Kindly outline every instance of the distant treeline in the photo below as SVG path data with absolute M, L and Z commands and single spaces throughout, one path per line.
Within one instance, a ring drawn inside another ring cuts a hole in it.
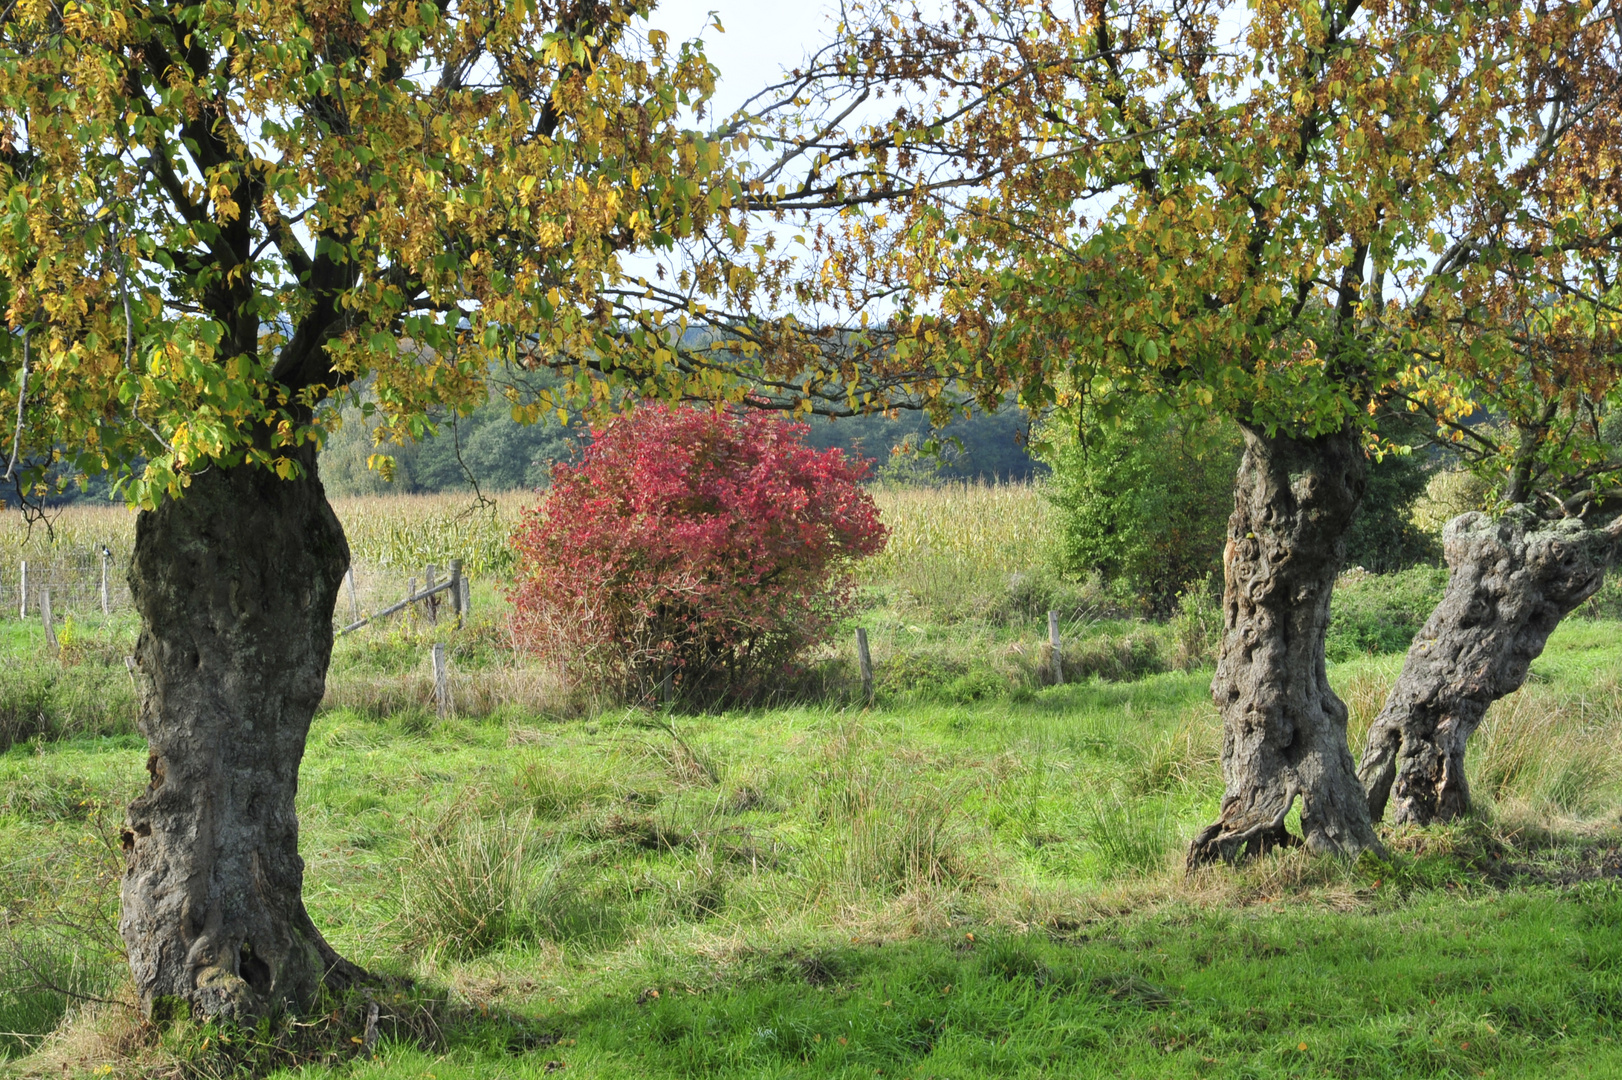
M 474 484 L 487 491 L 546 487 L 552 464 L 575 455 L 586 433 L 583 426 L 550 419 L 527 425 L 514 421 L 507 401 L 495 396 L 469 416 L 437 418 L 437 433 L 409 445 L 378 448 L 357 410 L 346 411 L 344 424 L 329 440 L 319 460 L 323 479 L 331 496 L 384 492 L 423 493 L 470 490 Z M 921 452 L 931 439 L 929 420 L 919 412 L 837 419 L 811 417 L 808 443 L 819 448 L 837 447 L 873 460 L 874 473 L 889 479 L 925 483 L 944 480 L 979 479 L 1026 480 L 1047 469 L 1025 452 L 1026 416 L 1012 406 L 995 414 L 978 413 L 935 435 L 935 453 Z M 367 457 L 383 451 L 396 460 L 392 483 L 367 466 Z

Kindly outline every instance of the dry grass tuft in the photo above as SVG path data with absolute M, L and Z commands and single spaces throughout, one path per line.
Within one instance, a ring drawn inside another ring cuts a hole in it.
M 555 669 L 545 665 L 536 664 L 460 672 L 453 667 L 448 675 L 453 715 L 476 720 L 503 711 L 535 717 L 575 717 L 596 711 Z M 365 716 L 384 718 L 410 712 L 434 711 L 438 702 L 433 677 L 425 670 L 401 674 L 380 674 L 352 671 L 337 671 L 328 679 L 324 709 L 349 709 Z
M 959 794 L 951 788 L 912 782 L 894 775 L 885 768 L 874 766 L 850 770 L 829 794 L 828 813 L 836 832 L 824 859 L 821 877 L 859 891 L 906 893 L 962 884 L 970 877 L 961 847 L 964 827 L 958 816 Z
M 1367 888 L 1353 864 L 1338 857 L 1314 854 L 1300 847 L 1278 848 L 1233 867 L 1225 865 L 1206 866 L 1182 876 L 1167 889 L 1167 898 L 1201 907 L 1246 907 L 1279 903 L 1306 904 L 1338 910 L 1354 910 Z
M 1476 795 L 1488 798 L 1503 812 L 1581 818 L 1593 812 L 1615 794 L 1622 778 L 1622 697 L 1614 686 L 1594 698 L 1562 696 L 1534 683 L 1495 704 L 1471 742 L 1469 775 Z
M 973 880 L 964 848 L 968 830 L 960 812 L 962 783 L 939 784 L 923 779 L 928 762 L 878 755 L 869 734 L 859 721 L 842 725 L 827 742 L 821 754 L 827 766 L 820 772 L 814 789 L 818 816 L 832 828 L 821 852 L 809 862 L 813 891 L 860 896 L 872 892 L 900 895 L 954 889 Z
M 539 842 L 530 813 L 488 815 L 474 812 L 466 802 L 456 806 L 431 827 L 412 831 L 412 845 L 417 853 L 404 878 L 404 912 L 416 945 L 462 958 L 485 952 L 507 941 L 529 936 L 543 917 L 542 908 L 556 879 L 558 853 Z
M 1221 740 L 1221 721 L 1213 706 L 1203 704 L 1185 712 L 1176 728 L 1153 739 L 1141 747 L 1127 767 L 1124 778 L 1127 790 L 1136 795 L 1149 795 L 1163 793 L 1205 781 L 1219 763 Z
M 159 1042 L 155 1028 L 145 1022 L 133 997 L 133 989 L 127 987 L 118 998 L 71 1008 L 51 1034 L 44 1038 L 35 1052 L 20 1061 L 6 1063 L 7 1075 L 18 1080 L 61 1080 L 65 1077 L 87 1076 L 155 1080 L 183 1075 L 183 1061 Z

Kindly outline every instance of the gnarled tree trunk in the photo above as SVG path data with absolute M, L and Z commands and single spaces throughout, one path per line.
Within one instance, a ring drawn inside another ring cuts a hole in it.
M 1190 868 L 1219 859 L 1232 860 L 1276 846 L 1305 842 L 1311 850 L 1352 854 L 1379 847 L 1346 740 L 1347 709 L 1327 683 L 1324 650 L 1332 590 L 1344 557 L 1344 535 L 1363 494 L 1367 464 L 1356 433 L 1350 429 L 1308 440 L 1269 435 L 1247 426 L 1224 559 L 1224 631 L 1212 692 L 1224 722 L 1222 764 L 1226 788 L 1219 820 L 1195 837 L 1187 857 Z M 1287 832 L 1286 817 L 1297 797 L 1301 798 L 1301 839 Z
M 1616 531 L 1591 529 L 1572 519 L 1538 528 L 1534 513 L 1518 506 L 1498 521 L 1476 512 L 1453 519 L 1444 530 L 1444 553 L 1451 570 L 1447 591 L 1410 648 L 1398 680 L 1370 731 L 1358 771 L 1375 821 L 1382 816 L 1391 798 L 1395 822 L 1422 824 L 1453 819 L 1469 811 L 1470 797 L 1463 767 L 1466 745 L 1491 703 L 1519 688 L 1558 622 L 1599 588 L 1616 539 Z
M 121 930 L 144 1011 L 158 1019 L 189 1013 L 249 1020 L 284 1007 L 303 1008 L 323 984 L 345 984 L 363 973 L 330 949 L 303 906 L 295 795 L 308 727 L 322 698 L 332 644 L 332 611 L 350 557 L 342 528 L 326 501 L 311 449 L 301 454 L 306 476 L 284 481 L 262 467 L 209 468 L 194 477 L 185 495 L 139 515 L 129 579 L 143 626 L 135 652 L 143 684 L 140 726 L 149 743 L 149 786 L 128 810 Z

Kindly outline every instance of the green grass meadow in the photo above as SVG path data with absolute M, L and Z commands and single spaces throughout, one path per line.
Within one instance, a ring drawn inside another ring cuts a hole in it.
M 311 731 L 299 792 L 308 907 L 338 949 L 392 982 L 380 996 L 381 1038 L 365 1046 L 364 1003 L 334 1001 L 329 1015 L 242 1031 L 214 1025 L 143 1026 L 131 1010 L 116 929 L 122 808 L 144 784 L 145 743 L 133 732 L 133 690 L 121 661 L 134 637 L 128 618 L 86 619 L 60 659 L 47 654 L 37 626 L 1 621 L 0 910 L 0 1072 L 35 1077 L 268 1075 L 285 1078 L 762 1077 L 1622 1077 L 1622 827 L 1622 622 L 1573 618 L 1555 636 L 1525 689 L 1492 709 L 1468 762 L 1479 812 L 1453 827 L 1384 831 L 1390 858 L 1349 864 L 1290 851 L 1185 876 L 1183 849 L 1220 800 L 1220 731 L 1198 632 L 1093 607 L 1075 582 L 1032 594 L 1041 555 L 1010 541 L 999 565 L 918 555 L 907 569 L 868 583 L 880 700 L 861 709 L 847 645 L 818 657 L 810 691 L 771 707 L 704 715 L 607 705 L 506 650 L 499 589 L 486 582 L 467 629 L 402 621 L 339 641 L 327 704 Z M 1392 584 L 1347 597 L 1369 646 L 1330 666 L 1358 747 L 1402 661 L 1379 646 Z M 1066 686 L 1050 685 L 1037 610 L 1067 599 Z M 435 716 L 425 656 L 434 640 L 450 647 L 457 716 Z M 927 599 L 978 594 L 981 618 Z

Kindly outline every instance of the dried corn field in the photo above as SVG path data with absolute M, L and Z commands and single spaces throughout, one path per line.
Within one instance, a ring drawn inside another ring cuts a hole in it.
M 892 591 L 897 607 L 963 615 L 1002 603 L 1008 593 L 1048 572 L 1047 541 L 1053 526 L 1052 509 L 1035 486 L 964 483 L 925 488 L 882 486 L 873 491 L 890 535 L 886 551 L 859 568 L 862 584 Z M 366 610 L 400 597 L 410 578 L 431 563 L 444 568 L 453 557 L 461 559 L 467 575 L 488 581 L 505 579 L 512 573 L 512 553 L 507 540 L 521 515 L 537 498 L 530 492 L 510 492 L 481 503 L 464 493 L 371 495 L 335 499 L 333 504 L 348 537 L 360 587 L 359 608 Z M 47 520 L 30 523 L 14 513 L 0 517 L 0 612 L 18 609 L 19 564 L 29 563 L 30 605 L 37 605 L 37 589 L 50 586 L 54 600 L 88 608 L 99 603 L 101 551 L 110 551 L 109 595 L 114 610 L 129 602 L 122 574 L 133 546 L 135 514 L 121 506 L 77 504 L 51 513 Z
M 432 563 L 444 569 L 452 558 L 461 558 L 466 574 L 481 579 L 502 579 L 511 572 L 511 554 L 506 541 L 524 506 L 533 496 L 526 492 L 507 495 L 482 505 L 463 494 L 363 496 L 333 500 L 350 542 L 362 610 L 370 610 L 403 597 L 410 578 Z M 0 515 L 0 615 L 17 613 L 21 608 L 22 564 L 27 563 L 28 609 L 36 611 L 41 590 L 49 588 L 57 611 L 89 611 L 99 607 L 102 551 L 107 550 L 109 607 L 118 611 L 130 602 L 123 574 L 133 548 L 135 514 L 121 505 L 74 505 L 53 512 L 43 521 L 29 522 L 16 513 Z M 347 614 L 351 596 L 347 589 L 340 601 L 340 614 Z
M 861 583 L 892 592 L 888 599 L 900 610 L 916 609 L 958 618 L 998 609 L 1049 573 L 1051 541 L 1057 514 L 1036 485 L 959 483 L 930 488 L 880 487 L 873 492 L 890 535 L 885 551 L 860 568 Z

